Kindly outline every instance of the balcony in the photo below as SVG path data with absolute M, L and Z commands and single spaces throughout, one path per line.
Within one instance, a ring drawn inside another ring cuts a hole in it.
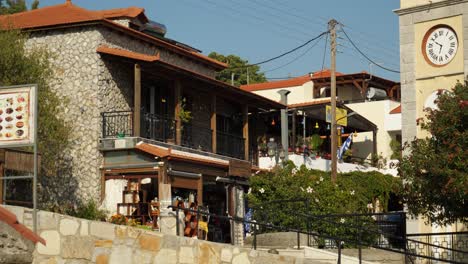
M 245 152 L 244 147 L 244 139 L 241 135 L 236 135 L 219 131 L 216 132 L 216 152 L 213 152 L 213 147 L 212 143 L 213 131 L 209 126 L 202 123 L 194 122 L 181 124 L 180 145 L 191 149 L 208 152 L 239 159 L 244 159 Z M 168 144 L 177 145 L 177 132 L 176 134 L 177 121 L 173 119 L 155 114 L 141 112 L 141 137 Z M 132 111 L 116 111 L 112 112 L 105 112 L 101 113 L 102 123 L 102 138 L 113 138 L 134 137 L 134 120 Z

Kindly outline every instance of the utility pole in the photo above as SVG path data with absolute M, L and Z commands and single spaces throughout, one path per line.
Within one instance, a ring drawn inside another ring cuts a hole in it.
M 328 22 L 330 34 L 331 56 L 331 77 L 330 75 L 331 81 L 331 179 L 334 184 L 337 179 L 337 145 L 336 112 L 336 25 L 339 23 L 333 19 Z

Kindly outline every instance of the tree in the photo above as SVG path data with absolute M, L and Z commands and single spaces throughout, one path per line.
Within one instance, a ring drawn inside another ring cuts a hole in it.
M 7 14 L 11 14 L 25 11 L 29 10 L 27 8 L 26 1 L 24 0 L 0 0 L 0 15 Z M 32 4 L 31 5 L 31 9 L 37 9 L 39 5 L 39 0 L 34 0 Z
M 228 68 L 218 73 L 216 79 L 227 83 L 231 84 L 232 73 L 234 73 L 234 86 L 246 85 L 248 78 L 250 84 L 266 82 L 267 80 L 264 74 L 260 72 L 260 67 L 256 65 L 254 66 L 244 67 L 250 64 L 249 62 L 240 58 L 239 56 L 233 55 L 224 56 L 224 55 L 215 52 L 211 52 L 208 56 L 211 58 L 228 64 Z
M 440 92 L 437 104 L 437 109 L 425 109 L 427 120 L 419 120 L 421 128 L 428 131 L 431 136 L 407 143 L 404 147 L 409 154 L 404 156 L 400 164 L 400 174 L 405 182 L 404 189 L 404 197 L 410 213 L 414 215 L 423 215 L 430 221 L 441 225 L 453 223 L 457 221 L 468 223 L 468 134 L 467 130 L 468 122 L 468 84 L 457 83 L 452 91 Z
M 39 125 L 38 130 L 38 145 L 41 156 L 41 175 L 55 175 L 60 167 L 60 155 L 68 143 L 68 137 L 70 130 L 70 126 L 57 116 L 57 110 L 61 108 L 67 102 L 51 91 L 48 82 L 52 76 L 51 66 L 49 62 L 50 55 L 46 50 L 38 49 L 30 49 L 26 50 L 25 43 L 27 39 L 27 35 L 15 30 L 8 31 L 0 31 L 0 86 L 16 85 L 23 84 L 30 84 L 34 83 L 38 84 L 38 121 Z

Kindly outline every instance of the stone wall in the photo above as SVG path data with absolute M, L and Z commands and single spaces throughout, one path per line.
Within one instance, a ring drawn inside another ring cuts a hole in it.
M 133 103 L 133 77 L 134 71 L 133 64 L 115 60 L 103 59 L 95 50 L 101 45 L 106 45 L 148 54 L 160 53 L 162 59 L 182 67 L 205 75 L 214 76 L 214 70 L 192 60 L 102 26 L 97 25 L 32 32 L 26 44 L 27 48 L 44 48 L 51 52 L 51 63 L 53 67 L 53 78 L 49 83 L 51 88 L 64 102 L 59 115 L 72 126 L 72 133 L 69 142 L 69 148 L 64 150 L 64 159 L 69 166 L 67 171 L 53 179 L 42 178 L 44 190 L 42 202 L 62 203 L 67 202 L 73 203 L 80 200 L 98 199 L 100 192 L 100 168 L 103 158 L 98 149 L 98 143 L 102 133 L 102 119 L 100 114 L 106 111 L 131 110 Z
M 38 215 L 38 234 L 47 241 L 47 246 L 38 244 L 34 252 L 34 263 L 40 264 L 59 263 L 78 263 L 82 264 L 89 263 L 96 263 L 100 264 L 107 263 L 133 263 L 137 264 L 152 263 L 231 263 L 235 264 L 266 263 L 301 263 L 302 260 L 287 256 L 281 256 L 233 246 L 226 244 L 219 244 L 205 241 L 153 232 L 131 227 L 114 225 L 108 223 L 91 221 L 48 212 L 40 211 Z M 16 214 L 19 220 L 24 218 L 24 214 L 31 210 L 21 207 L 7 206 L 5 207 Z M 28 222 L 26 226 L 32 224 Z
M 24 238 L 14 229 L 3 221 L 0 221 L 0 263 L 7 264 L 24 264 L 32 262 L 32 253 L 34 250 L 34 243 Z

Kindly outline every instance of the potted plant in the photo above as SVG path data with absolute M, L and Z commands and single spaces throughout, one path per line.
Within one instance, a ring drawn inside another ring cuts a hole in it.
M 259 157 L 263 157 L 267 151 L 267 149 L 266 136 L 265 135 L 257 137 L 257 146 Z

